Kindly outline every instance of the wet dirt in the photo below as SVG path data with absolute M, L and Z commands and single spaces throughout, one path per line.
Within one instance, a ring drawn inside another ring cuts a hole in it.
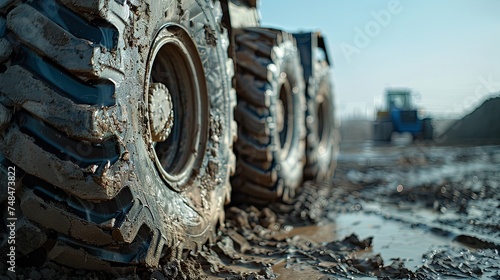
M 423 279 L 455 279 L 459 278 L 500 279 L 500 257 L 498 253 L 500 246 L 500 195 L 497 190 L 500 185 L 500 146 L 435 146 L 422 142 L 411 144 L 401 141 L 391 145 L 376 145 L 371 142 L 357 142 L 345 143 L 341 150 L 336 175 L 331 184 L 314 185 L 307 183 L 295 204 L 288 209 L 274 205 L 269 206 L 276 217 L 269 223 L 269 214 L 264 214 L 253 208 L 232 208 L 233 215 L 228 215 L 228 231 L 223 231 L 221 236 L 232 237 L 235 232 L 245 237 L 245 246 L 226 244 L 225 249 L 216 246 L 212 254 L 216 254 L 221 261 L 210 260 L 203 266 L 210 279 Z M 233 254 L 228 253 L 227 247 L 234 249 Z
M 321 184 L 305 183 L 295 202 L 290 204 L 272 204 L 262 209 L 247 205 L 229 205 L 226 209 L 225 225 L 219 229 L 215 243 L 206 245 L 198 256 L 190 255 L 184 260 L 163 259 L 158 269 L 138 269 L 129 275 L 109 274 L 70 269 L 53 263 L 46 263 L 36 268 L 20 268 L 19 279 L 52 279 L 64 277 L 68 279 L 376 279 L 500 279 L 500 191 L 500 146 L 434 146 L 423 143 L 378 146 L 371 142 L 347 142 L 341 147 L 336 174 L 332 181 Z

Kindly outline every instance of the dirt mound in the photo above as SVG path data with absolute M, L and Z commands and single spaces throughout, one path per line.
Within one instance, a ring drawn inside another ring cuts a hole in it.
M 456 122 L 446 131 L 436 139 L 436 142 L 442 144 L 472 144 L 500 144 L 500 95 L 489 99 L 472 112 Z

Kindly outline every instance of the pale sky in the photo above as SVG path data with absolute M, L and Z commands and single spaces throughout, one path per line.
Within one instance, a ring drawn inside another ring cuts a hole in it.
M 334 60 L 333 79 L 335 84 L 337 107 L 339 114 L 344 117 L 355 113 L 372 117 L 374 108 L 380 106 L 385 87 L 391 86 L 403 86 L 411 88 L 417 92 L 416 103 L 427 112 L 435 116 L 459 115 L 467 113 L 485 100 L 489 93 L 500 91 L 500 0 L 286 0 L 261 0 L 262 25 L 281 28 L 293 32 L 300 31 L 321 30 L 327 39 L 330 55 Z

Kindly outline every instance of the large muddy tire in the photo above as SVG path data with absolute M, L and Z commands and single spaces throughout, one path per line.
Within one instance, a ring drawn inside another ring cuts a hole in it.
M 59 263 L 81 268 L 96 269 L 124 268 L 137 265 L 156 266 L 162 256 L 180 257 L 184 250 L 196 250 L 214 234 L 214 227 L 223 217 L 223 206 L 230 192 L 229 178 L 235 166 L 232 144 L 237 134 L 233 114 L 236 97 L 231 85 L 233 65 L 227 54 L 227 33 L 221 26 L 222 12 L 218 1 L 116 1 L 36 0 L 31 1 L 2 1 L 0 9 L 0 148 L 3 226 L 2 245 L 7 245 L 7 218 L 17 217 L 16 251 L 25 258 L 46 256 Z M 7 202 L 12 200 L 4 190 L 7 185 L 9 167 L 15 168 L 15 213 L 6 213 Z
M 340 135 L 338 127 L 338 123 L 335 114 L 335 108 L 333 87 L 331 81 L 329 66 L 325 61 L 319 61 L 315 66 L 313 76 L 308 83 L 308 87 L 306 97 L 307 107 L 306 116 L 307 138 L 306 145 L 307 163 L 304 172 L 304 180 L 323 181 L 330 180 L 334 173 L 336 166 L 336 159 L 339 149 Z
M 305 156 L 304 99 L 304 83 L 298 53 L 293 36 L 282 31 L 262 28 L 250 28 L 236 31 L 237 87 L 238 104 L 235 113 L 235 117 L 239 127 L 238 140 L 236 145 L 237 163 L 236 173 L 232 181 L 235 191 L 233 197 L 256 203 L 263 203 L 271 201 L 289 201 L 301 183 Z

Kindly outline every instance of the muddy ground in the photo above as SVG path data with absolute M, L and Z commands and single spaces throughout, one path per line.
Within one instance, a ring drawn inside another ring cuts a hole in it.
M 378 145 L 370 141 L 343 143 L 338 161 L 338 169 L 332 181 L 321 184 L 305 183 L 296 202 L 288 205 L 272 205 L 259 209 L 251 206 L 231 205 L 226 209 L 226 225 L 220 229 L 216 243 L 208 246 L 197 256 L 189 256 L 183 261 L 165 259 L 158 270 L 140 270 L 126 275 L 92 272 L 67 268 L 53 263 L 46 263 L 40 266 L 19 268 L 18 279 L 267 279 L 453 279 L 500 279 L 500 223 L 500 146 L 434 146 L 426 143 Z
M 266 279 L 369 279 L 376 278 L 399 279 L 455 279 L 459 278 L 500 279 L 500 257 L 498 253 L 500 242 L 500 146 L 432 146 L 427 143 L 395 145 L 376 145 L 369 141 L 354 143 L 345 143 L 340 154 L 337 172 L 333 182 L 319 185 L 306 184 L 302 195 L 286 217 L 275 205 L 261 211 L 251 208 L 232 208 L 228 210 L 229 225 L 222 235 L 218 243 L 206 257 L 205 270 L 213 280 L 231 276 L 237 280 L 243 275 Z

